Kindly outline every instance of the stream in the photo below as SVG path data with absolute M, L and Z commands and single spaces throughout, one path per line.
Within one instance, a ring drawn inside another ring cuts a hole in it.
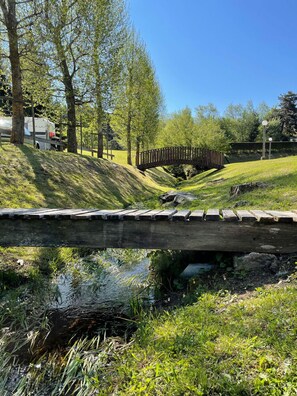
M 82 259 L 69 270 L 58 275 L 53 281 L 55 289 L 54 299 L 50 303 L 48 307 L 48 314 L 51 325 L 51 330 L 46 339 L 46 350 L 49 346 L 53 348 L 66 342 L 72 337 L 91 336 L 102 332 L 107 335 L 122 335 L 132 330 L 129 325 L 129 320 L 133 315 L 133 311 L 141 304 L 148 306 L 154 304 L 154 294 L 149 282 L 150 273 L 149 268 L 150 262 L 147 251 L 137 251 L 108 249 L 89 258 Z

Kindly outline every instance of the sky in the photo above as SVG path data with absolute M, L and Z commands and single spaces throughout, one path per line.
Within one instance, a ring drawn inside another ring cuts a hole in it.
M 246 104 L 249 99 L 253 101 L 255 107 L 264 101 L 270 106 L 278 105 L 278 96 L 290 90 L 297 93 L 297 39 L 296 28 L 297 0 L 128 0 L 128 7 L 131 20 L 136 30 L 145 44 L 154 65 L 164 98 L 167 112 L 171 113 L 187 106 L 194 110 L 198 105 L 215 104 L 221 114 L 229 104 Z

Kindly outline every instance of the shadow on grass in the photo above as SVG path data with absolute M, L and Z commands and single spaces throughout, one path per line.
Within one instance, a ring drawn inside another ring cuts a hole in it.
M 46 207 L 75 208 L 121 208 L 126 207 L 137 199 L 141 200 L 144 197 L 148 197 L 156 191 L 146 183 L 145 186 L 137 176 L 127 169 L 104 160 L 100 160 L 89 157 L 82 157 L 66 153 L 46 153 L 24 146 L 19 149 L 25 155 L 33 170 L 35 177 L 32 181 L 35 185 L 39 192 L 43 194 Z

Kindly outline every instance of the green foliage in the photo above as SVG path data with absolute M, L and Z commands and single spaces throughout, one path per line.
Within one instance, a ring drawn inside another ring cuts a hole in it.
M 159 85 L 155 75 L 154 69 L 145 47 L 132 29 L 123 50 L 123 69 L 121 75 L 121 81 L 117 88 L 115 107 L 111 119 L 111 125 L 118 134 L 123 146 L 127 149 L 127 163 L 132 165 L 131 151 L 135 148 L 138 152 L 140 148 L 146 147 L 154 142 L 158 129 L 159 119 L 162 103 L 162 97 Z
M 282 128 L 282 134 L 288 136 L 294 136 L 297 131 L 297 94 L 291 91 L 286 92 L 288 93 L 279 96 L 280 102 L 278 108 L 274 110 L 274 114 L 279 120 L 281 124 Z
M 158 250 L 151 253 L 150 257 L 151 263 L 151 269 L 154 277 L 160 287 L 171 290 L 174 286 L 174 281 L 178 276 L 184 270 L 187 265 L 186 256 L 187 256 L 187 252 L 172 250 Z
M 162 147 L 167 146 L 194 146 L 207 148 L 220 151 L 225 151 L 228 146 L 228 142 L 221 127 L 219 119 L 213 115 L 214 110 L 212 108 L 208 110 L 201 106 L 201 108 L 197 109 L 197 115 L 195 119 L 193 117 L 190 109 L 186 108 L 178 112 L 172 114 L 165 122 L 158 136 L 158 146 Z
M 182 110 L 174 113 L 166 120 L 162 130 L 160 132 L 158 138 L 158 145 L 161 147 L 182 145 L 183 146 L 191 146 L 193 137 L 195 134 L 195 126 L 191 111 L 188 107 Z
M 221 120 L 221 125 L 223 129 L 225 134 L 230 141 L 237 142 L 253 142 L 257 138 L 259 131 L 260 122 L 259 113 L 255 110 L 253 105 L 251 101 L 245 106 L 240 105 L 229 105 L 225 111 L 224 116 Z M 262 110 L 265 108 L 262 104 Z

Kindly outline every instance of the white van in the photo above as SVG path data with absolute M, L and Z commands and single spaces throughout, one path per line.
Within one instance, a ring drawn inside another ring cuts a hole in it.
M 54 123 L 45 118 L 40 118 L 34 117 L 35 125 L 35 147 L 38 149 L 45 150 L 58 149 L 58 138 L 56 138 L 55 127 Z M 0 117 L 0 132 L 3 138 L 9 137 L 11 133 L 12 127 L 12 117 Z M 25 117 L 25 123 L 24 127 L 25 131 L 25 143 L 33 144 L 33 122 L 32 117 Z

